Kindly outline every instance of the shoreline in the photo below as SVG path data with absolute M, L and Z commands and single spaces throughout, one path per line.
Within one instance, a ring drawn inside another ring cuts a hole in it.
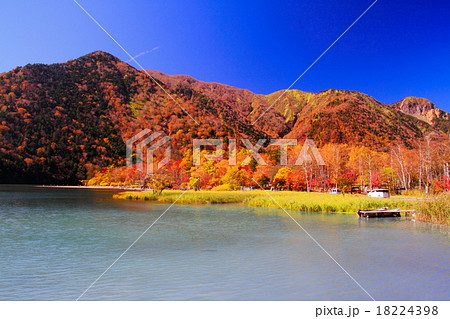
M 436 209 L 435 206 L 437 202 L 439 207 L 449 205 L 447 197 L 443 197 L 439 201 L 438 197 L 429 200 L 405 198 L 388 198 L 384 199 L 364 197 L 356 195 L 335 195 L 319 193 L 295 192 L 289 191 L 272 193 L 269 198 L 262 190 L 246 191 L 215 191 L 205 190 L 197 191 L 189 190 L 184 196 L 180 197 L 181 191 L 167 190 L 160 195 L 156 195 L 149 191 L 126 191 L 113 195 L 113 199 L 126 200 L 133 200 L 146 201 L 160 203 L 172 203 L 175 201 L 179 204 L 240 204 L 249 207 L 281 208 L 295 212 L 300 212 L 330 214 L 355 214 L 358 209 L 374 209 L 382 207 L 398 208 L 402 210 L 416 210 L 414 220 L 449 226 L 450 226 L 450 219 L 446 208 Z M 401 217 L 408 217 L 406 214 Z
M 104 189 L 113 190 L 134 191 L 149 191 L 149 189 L 136 188 L 120 186 L 82 186 L 84 185 L 76 186 L 63 186 L 53 185 L 55 186 L 49 185 L 31 185 L 40 188 L 57 188 L 78 189 Z
M 113 195 L 113 199 L 148 201 L 164 203 L 170 203 L 175 200 L 181 204 L 242 204 L 246 206 L 257 207 L 261 207 L 282 208 L 296 211 L 324 213 L 336 213 L 353 214 L 359 209 L 372 209 L 382 207 L 390 207 L 394 206 L 406 210 L 415 208 L 417 204 L 418 200 L 386 199 L 378 199 L 363 197 L 356 195 L 333 195 L 321 193 L 296 192 L 290 191 L 272 193 L 269 198 L 265 192 L 260 190 L 246 191 L 212 191 L 208 190 L 194 191 L 189 191 L 182 197 L 177 199 L 182 191 L 166 190 L 160 195 L 156 195 L 149 191 L 126 191 Z
M 33 185 L 34 187 L 43 188 L 110 190 L 119 191 L 111 198 L 122 200 L 135 200 L 162 203 L 172 203 L 176 200 L 178 204 L 191 204 L 195 205 L 208 204 L 239 204 L 250 207 L 284 208 L 292 211 L 331 214 L 354 214 L 359 209 L 373 209 L 381 207 L 399 208 L 403 210 L 415 209 L 418 213 L 415 214 L 415 220 L 435 224 L 450 226 L 450 219 L 446 208 L 435 206 L 437 198 L 441 198 L 439 205 L 449 205 L 448 199 L 442 202 L 443 197 L 439 196 L 432 198 L 409 197 L 395 196 L 385 199 L 371 198 L 359 195 L 332 195 L 324 193 L 284 191 L 280 192 L 273 192 L 269 198 L 262 190 L 242 191 L 220 191 L 202 190 L 198 191 L 190 190 L 182 198 L 176 199 L 184 191 L 178 190 L 166 190 L 160 195 L 153 194 L 151 189 L 145 189 L 133 187 L 117 186 L 71 186 Z

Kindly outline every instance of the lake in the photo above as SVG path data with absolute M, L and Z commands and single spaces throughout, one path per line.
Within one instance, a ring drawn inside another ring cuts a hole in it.
M 322 250 L 290 219 L 281 210 L 230 205 L 174 205 L 80 300 L 370 300 L 369 296 Z M 0 185 L 0 300 L 76 300 L 114 261 L 169 205 L 146 202 L 112 200 L 112 195 L 117 191 Z M 361 220 L 355 215 L 295 213 L 294 217 L 362 287 L 377 300 L 450 300 L 450 232 L 448 227 L 417 222 L 404 218 Z

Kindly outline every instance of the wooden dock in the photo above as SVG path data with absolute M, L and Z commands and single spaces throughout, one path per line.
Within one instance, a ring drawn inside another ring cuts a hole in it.
M 369 218 L 384 217 L 401 217 L 401 213 L 406 213 L 404 214 L 412 213 L 415 211 L 413 210 L 406 210 L 394 209 L 390 209 L 387 207 L 383 207 L 381 208 L 370 210 L 358 210 L 357 213 L 359 217 Z

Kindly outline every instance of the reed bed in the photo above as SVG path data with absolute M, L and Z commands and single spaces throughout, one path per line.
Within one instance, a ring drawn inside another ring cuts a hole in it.
M 183 191 L 173 190 L 166 190 L 160 196 L 156 195 L 151 192 L 130 191 L 124 192 L 114 195 L 114 198 L 119 199 L 144 200 L 151 201 L 156 201 L 166 203 L 171 203 L 177 200 L 177 203 L 184 204 L 214 204 L 237 203 L 242 203 L 251 195 L 250 192 L 241 191 L 187 191 L 184 195 L 180 197 Z
M 358 195 L 333 195 L 321 193 L 293 192 L 286 191 L 280 192 L 268 192 L 268 194 L 263 191 L 259 190 L 257 191 L 188 191 L 178 199 L 177 203 L 182 204 L 224 204 L 228 203 L 239 204 L 255 207 L 262 207 L 279 208 L 278 203 L 282 208 L 294 211 L 326 213 L 354 213 L 359 209 L 372 209 L 385 206 L 393 208 L 412 209 L 417 206 L 417 202 L 410 200 L 384 199 L 370 198 Z M 173 203 L 182 193 L 182 191 L 169 191 L 164 191 L 162 195 L 157 196 L 150 192 L 127 192 L 119 193 L 113 197 L 120 199 L 146 200 L 167 203 Z
M 335 195 L 315 193 L 297 192 L 280 192 L 278 193 L 269 193 L 273 198 L 269 198 L 266 194 L 249 199 L 246 203 L 248 206 L 263 207 L 270 207 L 279 208 L 280 205 L 282 208 L 295 211 L 327 213 L 354 213 L 359 209 L 372 209 L 386 206 L 387 207 L 406 209 L 412 209 L 414 205 L 413 201 L 406 200 L 384 199 L 369 198 L 357 195 Z
M 415 216 L 416 219 L 422 221 L 446 225 L 450 226 L 450 193 L 444 193 L 433 197 L 429 200 L 425 201 L 419 203 L 418 207 L 418 211 Z

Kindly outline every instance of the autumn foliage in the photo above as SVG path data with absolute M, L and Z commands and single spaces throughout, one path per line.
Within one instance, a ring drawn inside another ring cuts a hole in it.
M 221 84 L 201 82 L 187 76 L 170 76 L 150 70 L 158 85 L 144 73 L 104 52 L 95 52 L 64 63 L 48 65 L 38 64 L 18 67 L 9 72 L 0 74 L 0 183 L 67 184 L 146 186 L 156 189 L 189 187 L 195 180 L 194 189 L 236 190 L 245 187 L 260 187 L 291 190 L 325 190 L 336 187 L 348 192 L 354 186 L 365 188 L 381 187 L 409 189 L 416 188 L 433 191 L 442 191 L 449 188 L 449 137 L 445 134 L 450 127 L 448 114 L 435 108 L 426 101 L 409 100 L 399 105 L 386 105 L 360 92 L 335 90 L 312 93 L 291 90 L 281 97 L 282 91 L 263 96 Z M 290 148 L 288 165 L 280 166 L 278 150 L 265 145 L 259 152 L 267 165 L 260 165 L 253 159 L 245 161 L 249 154 L 240 144 L 235 165 L 230 165 L 227 154 L 220 160 L 205 160 L 204 155 L 211 150 L 203 150 L 201 165 L 192 165 L 192 140 L 222 138 L 227 146 L 229 140 L 248 138 L 254 145 L 259 139 L 282 138 L 296 138 L 299 142 L 298 146 Z M 125 167 L 125 141 L 144 128 L 172 137 L 172 161 L 153 176 L 145 176 L 134 167 Z M 307 137 L 313 139 L 319 147 L 326 166 L 321 166 L 313 162 L 295 166 L 295 159 L 300 150 L 301 144 Z M 422 113 L 408 115 L 415 105 L 420 102 Z M 273 103 L 275 103 L 260 120 L 251 125 Z M 429 114 L 439 114 L 432 119 Z M 426 115 L 426 121 L 419 119 Z M 167 95 L 160 87 L 172 95 Z
M 212 155 L 212 150 L 202 150 L 200 165 L 193 165 L 191 151 L 186 150 L 183 158 L 171 161 L 153 175 L 145 176 L 134 168 L 120 167 L 103 168 L 95 172 L 94 176 L 87 181 L 87 185 L 142 185 L 159 191 L 166 188 L 183 189 L 191 186 L 195 189 L 226 190 L 235 190 L 252 187 L 282 190 L 305 191 L 326 191 L 332 188 L 337 188 L 344 192 L 351 192 L 356 186 L 362 191 L 374 188 L 388 188 L 393 191 L 417 188 L 431 192 L 450 190 L 450 179 L 446 174 L 448 167 L 441 165 L 443 159 L 450 160 L 450 145 L 449 140 L 438 140 L 423 142 L 418 149 L 408 149 L 403 146 L 392 147 L 391 152 L 380 152 L 361 147 L 338 144 L 327 144 L 319 150 L 326 164 L 319 165 L 313 161 L 297 165 L 292 160 L 286 165 L 280 165 L 278 156 L 264 148 L 260 154 L 267 165 L 259 165 L 254 159 L 249 161 L 251 154 L 243 148 L 236 157 L 236 165 L 230 165 L 226 151 L 220 159 L 207 160 L 207 155 Z M 288 158 L 296 158 L 298 148 L 292 148 L 288 154 Z M 422 146 L 424 154 L 420 152 Z

